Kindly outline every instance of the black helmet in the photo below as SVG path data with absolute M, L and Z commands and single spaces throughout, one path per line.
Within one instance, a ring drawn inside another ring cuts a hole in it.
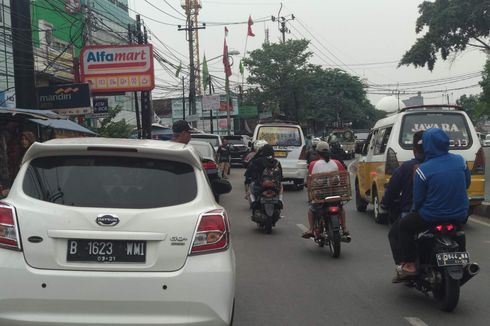
M 274 150 L 272 146 L 273 145 L 267 144 L 262 147 L 262 155 L 265 157 L 274 156 Z

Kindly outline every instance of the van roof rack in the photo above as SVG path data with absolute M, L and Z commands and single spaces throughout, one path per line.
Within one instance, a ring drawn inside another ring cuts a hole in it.
M 452 105 L 439 104 L 435 105 L 424 105 L 412 106 L 406 107 L 401 109 L 400 112 L 403 112 L 411 110 L 429 110 L 433 109 L 448 110 L 457 110 L 464 111 L 463 107 L 458 105 Z

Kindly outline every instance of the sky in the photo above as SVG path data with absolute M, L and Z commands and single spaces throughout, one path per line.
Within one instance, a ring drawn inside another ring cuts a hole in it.
M 432 73 L 426 68 L 404 67 L 397 68 L 398 61 L 420 35 L 415 34 L 415 23 L 419 15 L 418 6 L 423 0 L 283 0 L 281 10 L 281 2 L 269 0 L 202 0 L 199 21 L 206 22 L 206 28 L 199 31 L 201 62 L 204 53 L 208 59 L 222 55 L 225 25 L 229 31 L 227 41 L 229 49 L 241 52 L 234 59 L 232 82 L 242 82 L 238 69 L 238 63 L 241 57 L 248 52 L 261 47 L 268 28 L 271 42 L 279 42 L 281 38 L 277 23 L 270 20 L 271 16 L 283 16 L 289 18 L 294 15 L 296 19 L 286 22 L 290 33 L 286 34 L 286 39 L 298 39 L 305 38 L 311 40 L 310 49 L 314 54 L 310 62 L 331 68 L 340 68 L 364 80 L 371 87 L 367 89 L 369 99 L 374 106 L 384 97 L 394 94 L 402 100 L 411 97 L 418 91 L 422 91 L 426 103 L 454 103 L 462 94 L 477 94 L 482 91 L 478 84 L 487 54 L 471 48 L 457 55 L 453 55 L 446 61 L 438 60 Z M 188 65 L 189 50 L 184 31 L 178 31 L 177 24 L 185 25 L 181 0 L 129 0 L 130 14 L 140 13 L 146 25 L 152 33 L 151 40 L 157 50 L 174 65 Z M 174 77 L 175 68 L 156 65 L 156 74 L 158 89 L 153 92 L 153 98 L 175 97 L 182 82 Z M 220 58 L 208 62 L 211 74 L 224 78 L 223 66 Z M 252 27 L 255 37 L 247 37 L 247 21 L 250 14 L 255 23 Z

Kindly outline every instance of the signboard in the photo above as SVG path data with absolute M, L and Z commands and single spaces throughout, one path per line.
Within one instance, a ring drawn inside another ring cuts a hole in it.
M 256 106 L 240 106 L 239 110 L 239 114 L 240 118 L 257 118 L 258 114 L 258 111 Z
M 57 85 L 45 87 L 37 87 L 39 109 L 44 110 L 61 110 L 84 108 L 82 109 L 90 108 L 91 104 L 90 99 L 90 90 L 88 84 L 79 83 L 75 84 L 71 84 Z
M 218 110 L 220 107 L 220 95 L 204 95 L 202 98 L 203 111 L 204 110 Z
M 151 91 L 155 85 L 154 77 L 153 54 L 153 50 L 152 45 L 148 44 L 142 45 L 124 45 L 120 46 L 108 45 L 101 45 L 87 46 L 82 49 L 80 56 L 80 73 L 82 81 L 91 84 L 91 89 L 93 93 L 125 92 L 134 91 Z
M 108 99 L 106 98 L 97 98 L 93 100 L 93 112 L 92 117 L 95 118 L 105 118 L 109 116 L 109 108 Z

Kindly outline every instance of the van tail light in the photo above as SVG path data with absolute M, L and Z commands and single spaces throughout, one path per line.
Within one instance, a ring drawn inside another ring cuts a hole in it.
M 227 249 L 229 245 L 229 225 L 226 213 L 223 209 L 218 209 L 203 214 L 200 218 L 198 226 L 194 236 L 194 238 L 190 254 L 195 254 L 210 253 Z
M 0 246 L 7 248 L 21 250 L 19 232 L 17 224 L 15 211 L 14 207 L 5 203 L 0 202 Z
M 480 148 L 477 153 L 476 156 L 473 167 L 471 171 L 471 174 L 476 175 L 484 175 L 485 173 L 485 157 L 484 153 L 483 148 Z
M 387 155 L 385 167 L 385 174 L 388 175 L 393 175 L 394 172 L 400 165 L 396 154 L 392 148 L 389 148 L 387 152 Z
M 306 160 L 307 158 L 307 153 L 306 146 L 305 144 L 302 148 L 299 158 L 299 160 Z

